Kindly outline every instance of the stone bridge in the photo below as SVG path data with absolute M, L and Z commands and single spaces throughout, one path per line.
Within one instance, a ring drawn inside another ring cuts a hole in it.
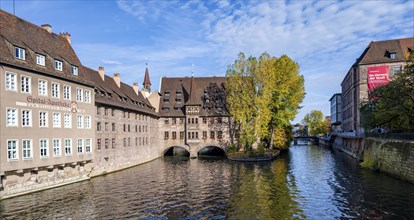
M 176 144 L 172 145 L 164 146 L 162 154 L 163 155 L 172 148 L 177 147 L 184 149 L 189 153 L 191 158 L 193 158 L 198 157 L 198 153 L 204 148 L 210 147 L 217 148 L 218 148 L 226 152 L 226 148 L 227 144 L 217 143 L 203 143 L 195 144 L 193 143 L 187 144 L 181 143 L 183 144 Z
M 316 136 L 295 136 L 293 139 L 294 144 L 297 145 L 298 143 L 298 141 L 305 141 L 313 143 L 317 143 L 319 142 L 319 138 Z

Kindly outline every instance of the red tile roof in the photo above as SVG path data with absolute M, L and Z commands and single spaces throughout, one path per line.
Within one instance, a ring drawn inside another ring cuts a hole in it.
M 226 79 L 225 77 L 189 77 L 171 78 L 163 77 L 161 83 L 161 88 L 160 92 L 162 95 L 160 102 L 160 106 L 159 113 L 161 117 L 181 117 L 185 116 L 185 105 L 200 105 L 201 107 L 200 115 L 205 116 L 228 115 L 228 113 L 225 104 L 225 88 L 224 84 Z
M 0 9 L 0 63 L 23 69 L 30 71 L 34 71 L 43 74 L 89 85 L 91 85 L 91 82 L 87 80 L 81 66 L 81 64 L 76 54 L 68 41 L 65 37 L 49 32 L 43 28 L 17 17 Z M 14 47 L 19 47 L 25 50 L 25 60 L 16 59 L 14 53 Z M 45 56 L 45 66 L 37 65 L 36 62 L 36 53 Z M 54 70 L 54 60 L 62 61 L 63 65 L 63 71 Z M 78 67 L 78 76 L 71 75 L 71 65 Z
M 147 84 L 151 85 L 150 78 L 149 77 L 148 68 L 146 68 L 145 73 L 143 85 L 147 85 Z
M 122 82 L 120 84 L 119 88 L 113 78 L 106 75 L 104 75 L 104 81 L 101 77 L 97 71 L 83 66 L 82 67 L 88 79 L 95 83 L 95 102 L 102 105 L 113 106 L 117 108 L 126 109 L 137 112 L 140 112 L 156 116 L 158 116 L 155 111 L 154 108 L 146 98 L 140 92 L 136 93 L 134 89 L 130 86 Z

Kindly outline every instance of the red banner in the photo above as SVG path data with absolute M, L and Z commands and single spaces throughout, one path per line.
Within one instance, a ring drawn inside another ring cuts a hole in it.
M 372 91 L 374 88 L 379 86 L 388 84 L 389 81 L 388 66 L 374 66 L 372 67 L 368 67 L 368 91 Z

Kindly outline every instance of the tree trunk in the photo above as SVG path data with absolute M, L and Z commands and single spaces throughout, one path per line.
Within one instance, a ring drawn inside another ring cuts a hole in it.
M 269 147 L 272 151 L 274 149 L 273 145 L 274 137 L 274 127 L 272 124 L 271 130 L 271 134 L 270 145 Z

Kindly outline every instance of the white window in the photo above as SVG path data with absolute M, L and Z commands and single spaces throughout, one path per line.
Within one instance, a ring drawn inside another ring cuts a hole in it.
M 85 139 L 85 143 L 86 153 L 91 153 L 92 151 L 92 139 Z
M 61 126 L 61 113 L 53 113 L 53 127 L 56 128 L 60 128 Z
M 40 65 L 45 66 L 45 56 L 44 56 L 40 54 L 36 54 L 36 64 Z
M 77 115 L 77 128 L 83 128 L 83 115 Z
M 77 139 L 77 150 L 78 154 L 82 154 L 84 150 L 83 149 L 83 139 Z
M 39 112 L 39 127 L 48 127 L 48 116 L 47 112 Z
M 40 96 L 47 96 L 48 89 L 47 82 L 46 80 L 39 80 L 38 83 L 38 92 Z
M 21 92 L 26 93 L 31 93 L 31 78 L 27 76 L 21 76 Z
M 55 60 L 55 70 L 62 71 L 63 69 L 63 63 L 61 61 L 57 60 Z
M 51 85 L 51 89 L 52 97 L 55 98 L 59 98 L 60 96 L 60 85 L 57 83 L 52 83 Z
M 15 58 L 23 60 L 25 60 L 25 49 L 19 47 L 15 47 Z
M 41 158 L 48 157 L 49 153 L 48 152 L 48 139 L 40 139 L 40 156 Z
M 71 128 L 72 126 L 72 119 L 71 114 L 69 114 L 65 113 L 64 116 L 64 128 Z
M 17 90 L 17 83 L 16 74 L 8 72 L 6 72 L 6 90 L 18 91 Z
M 85 117 L 85 127 L 86 129 L 90 129 L 91 127 L 91 117 L 87 115 Z
M 25 127 L 31 127 L 32 125 L 32 117 L 31 110 L 22 110 L 22 126 Z
M 7 116 L 6 120 L 7 126 L 18 126 L 18 110 L 13 108 L 7 108 Z
M 7 150 L 8 154 L 7 158 L 10 160 L 17 160 L 18 158 L 17 140 L 8 140 L 7 143 L 7 148 L 8 146 Z
M 73 75 L 77 76 L 78 74 L 78 67 L 72 65 L 71 67 L 71 71 L 72 75 Z
M 70 100 L 71 98 L 71 87 L 66 85 L 64 85 L 63 90 L 64 94 L 63 92 L 63 98 L 67 100 Z
M 81 102 L 83 99 L 83 90 L 78 88 L 76 90 L 76 100 Z
M 90 90 L 85 90 L 84 102 L 86 103 L 90 103 L 91 102 L 91 98 L 90 100 L 91 97 L 90 94 L 91 94 Z
M 402 72 L 402 66 L 393 66 L 393 73 L 394 75 L 398 74 Z
M 68 157 L 68 155 L 72 155 L 72 139 L 65 139 L 65 153 Z
M 390 58 L 392 59 L 396 59 L 397 58 L 396 53 L 390 53 Z
M 22 153 L 23 159 L 28 159 L 32 158 L 32 140 L 22 140 Z
M 61 156 L 61 140 L 59 139 L 53 139 L 53 156 Z

